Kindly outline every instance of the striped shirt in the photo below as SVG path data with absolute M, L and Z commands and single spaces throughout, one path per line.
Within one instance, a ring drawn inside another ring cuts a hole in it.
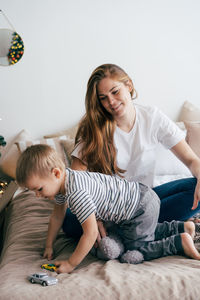
M 67 205 L 76 216 L 81 224 L 94 212 L 97 219 L 100 219 L 106 221 L 113 221 L 116 223 L 133 218 L 138 203 L 140 198 L 139 183 L 135 182 L 129 182 L 125 179 L 122 179 L 116 176 L 105 175 L 100 173 L 84 171 L 74 171 L 67 167 L 66 172 L 65 187 L 66 191 L 66 195 L 58 194 L 55 198 L 56 204 L 62 204 L 67 203 Z

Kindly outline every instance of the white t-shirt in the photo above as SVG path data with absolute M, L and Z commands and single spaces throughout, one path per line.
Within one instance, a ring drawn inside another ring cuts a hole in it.
M 155 149 L 160 142 L 165 148 L 170 149 L 183 139 L 185 138 L 184 132 L 180 130 L 178 126 L 156 107 L 137 105 L 139 104 L 134 104 L 136 112 L 136 118 L 135 123 L 131 131 L 128 133 L 117 127 L 114 134 L 114 141 L 117 152 L 117 164 L 119 168 L 126 170 L 127 171 L 123 174 L 128 181 L 137 181 L 152 187 L 154 179 L 155 173 L 156 156 Z M 80 153 L 81 143 L 72 151 L 72 156 L 74 156 L 81 159 Z

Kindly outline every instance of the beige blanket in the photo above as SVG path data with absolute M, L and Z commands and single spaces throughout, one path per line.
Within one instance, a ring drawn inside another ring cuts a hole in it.
M 37 199 L 32 192 L 23 192 L 14 198 L 11 202 L 7 210 L 4 248 L 1 256 L 0 275 L 0 300 L 32 300 L 36 299 L 41 300 L 45 299 L 56 300 L 60 299 L 109 300 L 125 299 L 150 300 L 162 299 L 171 300 L 175 299 L 179 300 L 200 299 L 200 262 L 180 256 L 167 257 L 136 265 L 122 264 L 116 260 L 106 262 L 98 260 L 90 254 L 87 257 L 79 267 L 72 274 L 62 274 L 58 275 L 48 271 L 50 275 L 58 277 L 58 285 L 43 287 L 38 284 L 31 284 L 27 279 L 28 275 L 41 270 L 40 265 L 47 262 L 42 257 L 47 230 L 48 221 L 53 205 L 53 203 L 46 199 Z M 61 232 L 58 237 L 55 244 L 55 256 L 59 259 L 64 259 L 68 257 L 75 247 L 75 243 Z

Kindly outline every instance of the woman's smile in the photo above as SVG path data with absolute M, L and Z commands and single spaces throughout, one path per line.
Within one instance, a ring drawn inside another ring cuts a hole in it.
M 114 106 L 111 106 L 111 110 L 114 111 L 116 111 L 117 112 L 121 106 L 122 103 L 119 104 Z

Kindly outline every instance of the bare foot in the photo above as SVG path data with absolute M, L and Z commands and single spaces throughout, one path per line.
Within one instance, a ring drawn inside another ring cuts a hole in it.
M 194 239 L 195 233 L 195 226 L 194 222 L 190 221 L 188 221 L 184 223 L 184 231 L 190 234 L 193 239 Z
M 182 244 L 184 251 L 184 252 L 188 257 L 198 260 L 200 260 L 200 254 L 195 247 L 194 244 L 193 240 L 190 234 L 186 232 L 182 233 L 181 234 L 181 238 Z

